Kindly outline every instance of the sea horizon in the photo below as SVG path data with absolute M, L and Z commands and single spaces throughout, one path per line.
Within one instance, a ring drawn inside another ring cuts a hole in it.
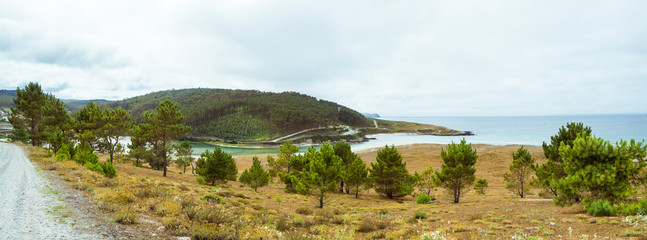
M 628 114 L 592 114 L 570 115 L 536 116 L 466 116 L 462 117 L 448 116 L 381 116 L 380 119 L 421 123 L 436 125 L 446 127 L 457 130 L 474 132 L 474 136 L 437 136 L 410 134 L 380 134 L 367 136 L 376 139 L 368 142 L 353 145 L 355 151 L 387 145 L 403 145 L 421 143 L 447 144 L 453 142 L 458 142 L 464 138 L 470 143 L 475 144 L 506 145 L 530 145 L 541 146 L 543 142 L 550 143 L 550 137 L 555 135 L 561 127 L 570 122 L 581 122 L 592 129 L 592 134 L 614 143 L 620 140 L 629 141 L 633 139 L 640 142 L 647 138 L 647 114 L 638 113 Z

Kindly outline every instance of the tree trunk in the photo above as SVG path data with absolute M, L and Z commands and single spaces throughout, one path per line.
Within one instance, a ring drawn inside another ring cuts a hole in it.
M 319 199 L 320 206 L 318 207 L 323 208 L 324 202 L 324 196 L 322 193 Z
M 35 119 L 33 118 L 31 118 L 31 132 L 32 132 L 30 136 L 32 146 L 36 146 L 35 135 L 36 130 L 35 123 Z
M 164 150 L 163 157 L 163 177 L 166 177 L 167 175 L 167 164 L 168 166 L 167 157 L 166 140 L 164 140 L 163 143 Z
M 356 188 L 356 192 L 355 197 L 358 198 L 359 188 L 359 183 Z

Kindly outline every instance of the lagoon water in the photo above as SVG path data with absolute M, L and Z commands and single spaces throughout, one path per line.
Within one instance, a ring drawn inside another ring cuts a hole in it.
M 443 143 L 458 142 L 464 137 L 469 143 L 480 144 L 503 145 L 511 144 L 532 145 L 541 145 L 544 141 L 549 143 L 550 137 L 556 134 L 561 126 L 565 126 L 569 122 L 581 122 L 592 128 L 592 133 L 613 143 L 621 139 L 627 140 L 634 139 L 641 141 L 647 138 L 647 114 L 621 114 L 619 115 L 583 115 L 561 116 L 530 116 L 496 117 L 402 117 L 392 116 L 382 117 L 382 119 L 432 124 L 447 127 L 453 129 L 470 131 L 474 132 L 475 136 L 437 136 L 406 134 L 380 134 L 368 136 L 376 139 L 371 141 L 352 145 L 352 150 L 356 151 L 388 145 L 400 145 L 418 143 Z M 223 150 L 233 155 L 260 154 L 270 154 L 277 153 L 279 149 L 244 149 L 223 147 Z M 205 144 L 195 143 L 194 150 L 198 155 L 208 149 L 212 152 L 213 146 Z M 302 147 L 301 152 L 305 151 L 308 147 Z

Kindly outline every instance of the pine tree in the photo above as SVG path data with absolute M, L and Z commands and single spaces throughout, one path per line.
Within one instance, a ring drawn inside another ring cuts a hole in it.
M 406 168 L 406 163 L 402 162 L 402 157 L 395 147 L 396 146 L 386 146 L 378 151 L 376 159 L 376 163 L 371 163 L 370 176 L 376 191 L 381 194 L 383 194 L 392 199 L 394 197 L 401 197 L 410 194 L 413 190 L 413 177 L 411 176 Z
M 130 116 L 125 110 L 120 107 L 116 108 L 117 109 L 105 108 L 97 113 L 101 115 L 96 117 L 99 122 L 99 126 L 93 133 L 98 138 L 98 142 L 101 149 L 108 152 L 110 157 L 109 160 L 112 165 L 116 146 L 119 145 L 119 141 L 129 132 L 133 125 L 131 121 Z
M 641 180 L 633 183 L 632 179 L 638 179 L 644 176 L 645 160 L 647 153 L 647 147 L 643 143 L 632 140 L 628 143 L 621 140 L 614 146 L 603 139 L 590 135 L 579 135 L 571 145 L 563 145 L 558 149 L 563 161 L 566 177 L 558 182 L 557 189 L 558 195 L 554 198 L 554 202 L 559 205 L 571 205 L 575 199 L 584 196 L 584 202 L 589 203 L 602 199 L 614 203 L 619 203 L 628 199 L 636 190 L 635 184 L 642 184 Z
M 176 145 L 174 146 L 176 155 L 176 164 L 178 168 L 183 169 L 183 173 L 186 173 L 186 168 L 191 165 L 192 170 L 192 174 L 194 173 L 194 169 L 193 164 L 194 163 L 193 150 L 191 145 L 188 141 L 184 140 L 180 145 Z
M 428 195 L 430 195 L 432 189 L 436 188 L 440 183 L 436 175 L 437 171 L 432 167 L 428 167 L 430 168 L 423 170 L 421 174 L 415 172 L 414 177 L 416 185 L 419 189 L 419 191 L 424 193 Z
M 348 165 L 347 171 L 345 176 L 345 180 L 347 189 L 353 189 L 355 193 L 355 197 L 358 198 L 359 193 L 366 185 L 366 187 L 370 186 L 370 182 L 368 176 L 368 169 L 365 163 L 360 157 L 355 155 L 355 156 L 352 160 Z
M 519 195 L 522 199 L 528 191 L 528 187 L 527 182 L 530 175 L 532 171 L 532 167 L 535 161 L 529 152 L 521 146 L 516 153 L 513 153 L 513 162 L 509 166 L 510 172 L 504 174 L 504 179 L 507 183 L 505 187 L 514 194 Z
M 563 165 L 563 161 L 559 154 L 559 150 L 562 145 L 572 146 L 574 141 L 578 135 L 590 135 L 592 131 L 590 127 L 582 125 L 584 123 L 576 123 L 572 122 L 567 124 L 566 127 L 562 126 L 559 130 L 557 134 L 551 137 L 551 143 L 549 144 L 543 143 L 542 146 L 545 156 L 548 160 L 547 162 L 541 165 L 533 165 L 532 167 L 537 178 L 534 182 L 534 184 L 544 187 L 549 192 L 556 196 L 558 195 L 557 190 L 558 181 L 566 177 Z M 575 196 L 575 201 L 579 201 L 580 196 Z
M 47 139 L 48 135 L 52 134 L 58 129 L 66 130 L 69 125 L 70 119 L 65 110 L 65 105 L 59 100 L 52 95 L 43 93 L 42 89 L 38 83 L 30 83 L 23 89 L 18 88 L 16 91 L 16 98 L 13 99 L 15 106 L 11 108 L 11 117 L 9 121 L 17 131 L 16 132 L 22 134 L 21 130 L 24 130 L 32 146 L 41 146 Z M 11 139 L 17 139 L 25 136 L 18 136 Z
M 135 162 L 134 165 L 138 167 L 142 165 L 139 161 L 140 159 L 144 160 L 147 159 L 147 154 L 151 154 L 147 149 L 147 134 L 150 134 L 147 130 L 146 124 L 141 124 L 132 127 L 130 131 L 131 138 L 130 139 L 130 143 L 128 146 L 129 150 L 128 155 L 131 158 L 135 158 Z
M 476 150 L 473 150 L 471 144 L 467 144 L 465 139 L 462 139 L 460 144 L 450 143 L 446 149 L 441 150 L 441 157 L 443 161 L 440 172 L 436 174 L 443 188 L 444 187 L 453 198 L 453 203 L 459 203 L 462 193 L 464 193 L 467 188 L 471 186 L 475 180 L 475 166 L 478 156 Z
M 144 112 L 144 118 L 146 122 L 150 127 L 149 142 L 151 142 L 158 159 L 161 161 L 161 167 L 163 167 L 163 176 L 166 177 L 167 173 L 167 168 L 169 164 L 169 155 L 172 150 L 171 145 L 171 141 L 191 131 L 191 127 L 182 124 L 185 118 L 179 110 L 177 104 L 169 100 L 164 100 L 157 105 L 155 112 Z
M 477 194 L 485 195 L 486 193 L 486 189 L 488 188 L 488 184 L 487 179 L 479 178 L 481 179 L 478 179 L 476 184 L 474 185 L 474 189 Z
M 286 141 L 281 147 L 277 159 L 275 159 L 268 155 L 267 164 L 269 168 L 269 173 L 271 177 L 279 177 L 286 185 L 285 190 L 291 192 L 296 191 L 289 177 L 293 169 L 290 168 L 290 163 L 295 155 L 299 150 L 297 146 L 292 144 L 292 141 Z
M 204 178 L 204 180 L 214 186 L 216 182 L 220 182 L 230 180 L 234 181 L 238 172 L 237 166 L 235 161 L 231 155 L 223 151 L 220 147 L 216 147 L 213 152 L 207 151 L 203 152 L 200 157 L 196 163 L 197 167 L 196 171 L 198 175 Z
M 248 185 L 256 191 L 258 187 L 266 186 L 269 182 L 269 173 L 264 170 L 258 157 L 254 156 L 253 159 L 253 164 L 249 170 L 245 170 L 240 176 L 239 181 Z
M 323 208 L 325 197 L 327 192 L 333 192 L 337 188 L 338 184 L 342 177 L 342 160 L 337 156 L 334 153 L 333 147 L 328 143 L 324 143 L 317 152 L 311 147 L 312 151 L 308 151 L 304 156 L 309 164 L 307 169 L 300 173 L 295 180 L 297 180 L 296 189 L 298 194 L 311 195 L 318 199 L 320 208 Z
M 90 101 L 82 108 L 77 112 L 75 119 L 74 129 L 76 132 L 77 137 L 80 142 L 86 142 L 95 147 L 99 145 L 98 139 L 96 135 L 98 129 L 102 127 L 103 125 L 102 119 L 103 113 L 99 105 L 94 103 L 95 102 Z
M 343 171 L 343 175 L 347 173 L 350 162 L 356 157 L 355 155 L 351 150 L 351 146 L 347 143 L 343 141 L 342 141 L 335 143 L 333 147 L 335 154 L 336 155 L 342 159 Z M 342 193 L 344 192 L 345 176 L 343 176 L 340 182 L 340 192 Z M 349 189 L 347 186 L 346 191 L 346 193 L 349 193 Z

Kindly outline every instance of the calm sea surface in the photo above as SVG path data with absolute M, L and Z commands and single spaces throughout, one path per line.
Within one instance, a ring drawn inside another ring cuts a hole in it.
M 562 116 L 535 116 L 513 117 L 402 117 L 392 116 L 382 117 L 382 119 L 424 123 L 443 126 L 453 129 L 470 131 L 474 132 L 475 136 L 462 136 L 458 137 L 436 136 L 405 134 L 381 134 L 368 136 L 378 139 L 363 143 L 351 145 L 354 151 L 377 147 L 382 147 L 386 145 L 400 145 L 418 143 L 443 143 L 458 142 L 464 137 L 469 143 L 480 144 L 505 145 L 510 144 L 535 145 L 541 145 L 544 141 L 549 142 L 551 136 L 555 135 L 560 127 L 565 125 L 569 122 L 581 122 L 592 128 L 593 134 L 610 141 L 613 143 L 621 139 L 627 140 L 634 139 L 641 141 L 647 138 L 647 114 L 625 114 L 623 115 L 584 115 Z M 278 153 L 277 149 L 243 149 L 222 147 L 225 151 L 233 155 L 260 154 L 267 154 Z M 194 143 L 195 154 L 199 154 L 207 150 L 213 150 L 213 146 L 199 143 Z M 302 152 L 308 148 L 301 148 Z
M 541 145 L 544 141 L 549 142 L 551 136 L 555 135 L 561 126 L 565 126 L 569 122 L 581 122 L 592 128 L 592 133 L 613 143 L 621 139 L 626 140 L 635 139 L 641 141 L 647 138 L 647 114 L 628 114 L 624 115 L 584 115 L 562 116 L 535 116 L 513 117 L 383 117 L 383 119 L 423 123 L 438 125 L 458 130 L 472 131 L 476 134 L 472 136 L 451 137 L 396 134 L 373 135 L 377 140 L 356 145 L 355 150 L 383 146 L 388 143 L 398 145 L 416 143 L 443 143 L 458 142 L 464 137 L 468 142 L 497 145 L 515 144 L 532 145 Z

